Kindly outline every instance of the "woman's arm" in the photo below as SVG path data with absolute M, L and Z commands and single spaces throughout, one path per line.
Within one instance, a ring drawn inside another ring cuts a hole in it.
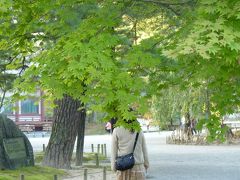
M 143 132 L 142 134 L 142 147 L 144 159 L 144 166 L 147 170 L 149 167 L 149 162 L 147 148 L 145 138 Z

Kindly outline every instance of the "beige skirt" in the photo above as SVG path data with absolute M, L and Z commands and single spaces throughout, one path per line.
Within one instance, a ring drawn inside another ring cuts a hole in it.
M 117 178 L 117 180 L 145 180 L 145 169 L 143 164 L 139 165 L 133 165 L 135 166 L 131 169 L 123 171 L 118 171 L 116 172 Z

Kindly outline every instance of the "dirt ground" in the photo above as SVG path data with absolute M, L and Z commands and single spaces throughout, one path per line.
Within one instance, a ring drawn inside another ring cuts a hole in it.
M 205 145 L 176 145 L 166 144 L 166 136 L 170 136 L 172 132 L 156 132 L 152 133 L 145 133 L 145 136 L 147 144 L 150 163 L 150 170 L 149 168 L 147 179 L 156 180 L 240 180 L 240 158 L 239 154 L 240 150 L 240 145 L 233 144 Z M 91 152 L 91 144 L 106 143 L 108 157 L 110 157 L 111 148 L 110 150 L 111 136 L 109 135 L 97 135 L 93 136 L 85 136 L 85 152 Z M 88 180 L 103 180 L 103 169 L 88 169 Z M 69 176 L 62 180 L 79 180 L 83 179 L 83 169 L 69 170 Z M 34 149 L 41 148 L 43 142 L 46 138 L 30 139 Z M 115 180 L 115 175 L 111 171 L 107 171 L 107 180 Z
M 61 180 L 84 180 L 84 168 L 82 168 L 80 169 L 68 170 L 67 172 L 69 175 Z M 90 180 L 103 180 L 103 169 L 101 168 L 88 168 L 87 171 L 87 179 Z M 114 180 L 116 179 L 115 174 L 111 171 L 106 171 L 106 179 L 109 180 Z

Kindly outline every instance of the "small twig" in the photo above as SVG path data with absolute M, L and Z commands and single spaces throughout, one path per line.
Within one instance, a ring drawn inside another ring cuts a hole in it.
M 23 71 L 27 68 L 29 67 L 26 65 L 25 66 L 26 59 L 25 55 L 23 58 L 22 65 L 21 69 L 18 75 L 20 77 Z
M 192 0 L 191 0 L 184 2 L 175 3 L 165 2 L 154 0 L 140 0 L 140 1 L 148 3 L 153 3 L 161 6 L 167 9 L 168 9 L 174 13 L 175 15 L 180 16 L 181 14 L 175 10 L 172 6 L 175 6 L 188 4 L 192 2 Z
M 3 92 L 3 94 L 1 98 L 0 109 L 3 107 L 3 103 L 5 98 L 6 92 L 6 90 L 2 90 Z
M 188 4 L 193 1 L 191 0 L 188 1 L 175 3 L 165 2 L 154 0 L 140 0 L 144 2 L 149 2 L 158 4 L 163 5 L 169 5 L 167 6 L 171 5 L 175 6 L 180 5 Z

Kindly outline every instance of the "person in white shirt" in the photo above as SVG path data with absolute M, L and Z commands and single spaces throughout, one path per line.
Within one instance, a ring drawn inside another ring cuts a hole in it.
M 112 127 L 111 123 L 110 122 L 107 122 L 106 126 L 105 124 L 105 130 L 109 133 L 111 133 Z

